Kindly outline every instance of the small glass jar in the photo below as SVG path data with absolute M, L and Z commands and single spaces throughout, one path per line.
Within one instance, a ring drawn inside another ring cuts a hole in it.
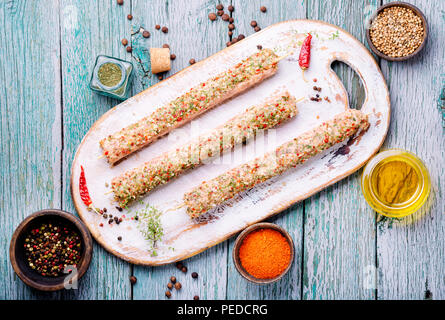
M 386 216 L 396 218 L 401 218 L 409 215 L 421 208 L 426 201 L 430 192 L 431 184 L 428 171 L 420 159 L 413 154 L 407 151 L 396 149 L 391 149 L 379 153 L 368 162 L 363 171 L 361 182 L 362 191 L 367 202 L 371 207 L 379 213 Z M 417 182 L 410 193 L 410 197 L 402 202 L 389 202 L 383 197 L 379 195 L 377 184 L 378 175 L 380 171 L 384 166 L 393 161 L 401 162 L 413 169 L 417 177 Z
M 129 96 L 133 72 L 133 66 L 131 62 L 103 55 L 99 55 L 96 59 L 96 61 L 90 82 L 90 88 L 96 93 L 121 100 L 126 100 Z

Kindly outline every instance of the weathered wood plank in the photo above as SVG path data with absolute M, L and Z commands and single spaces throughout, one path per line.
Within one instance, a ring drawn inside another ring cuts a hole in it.
M 130 39 L 130 27 L 126 17 L 130 10 L 131 1 L 125 1 L 124 7 L 117 5 L 116 1 L 82 1 L 62 0 L 61 5 L 61 41 L 62 63 L 63 109 L 63 208 L 68 211 L 75 212 L 71 198 L 69 185 L 71 164 L 75 152 L 81 140 L 94 122 L 111 107 L 119 103 L 119 101 L 100 96 L 92 92 L 88 86 L 93 66 L 97 55 L 104 54 L 129 60 L 131 56 L 120 43 L 122 38 Z M 93 258 L 89 270 L 79 284 L 79 289 L 71 292 L 64 292 L 64 297 L 72 299 L 129 299 L 131 295 L 131 286 L 129 281 L 130 271 L 130 265 L 106 252 L 103 248 L 95 244 Z
M 268 220 L 281 226 L 288 231 L 294 240 L 295 252 L 295 256 L 292 268 L 286 276 L 278 282 L 270 285 L 261 286 L 250 283 L 239 275 L 235 268 L 232 258 L 232 250 L 236 236 L 229 240 L 229 251 L 227 263 L 228 270 L 227 299 L 301 299 L 301 269 L 303 230 L 303 204 L 298 204 L 289 209 Z M 247 1 L 231 0 L 235 10 L 232 15 L 235 20 L 235 25 L 234 36 L 241 34 L 247 36 L 255 33 L 249 22 L 255 19 L 260 27 L 264 28 L 275 23 L 287 20 L 305 18 L 306 8 L 304 1 L 287 0 L 285 1 L 275 1 L 271 0 L 265 1 Z M 267 10 L 265 14 L 259 10 L 261 6 L 266 6 Z
M 378 299 L 445 299 L 445 245 L 443 238 L 445 231 L 445 195 L 444 191 L 445 179 L 444 159 L 445 155 L 445 142 L 440 113 L 435 104 L 443 87 L 445 57 L 443 50 L 445 11 L 445 1 L 407 1 L 422 9 L 429 23 L 429 36 L 428 43 L 421 55 L 407 62 L 393 63 L 382 61 L 382 69 L 387 79 L 391 94 L 392 112 L 391 127 L 384 147 L 406 149 L 416 154 L 422 159 L 429 170 L 433 186 L 433 190 L 427 206 L 414 215 L 399 221 L 392 219 L 385 219 L 378 224 L 377 233 L 377 245 L 379 273 L 378 284 Z
M 0 299 L 36 299 L 57 298 L 58 294 L 43 294 L 33 290 L 23 284 L 13 271 L 9 259 L 9 244 L 13 231 L 24 218 L 33 212 L 44 208 L 61 206 L 61 174 L 60 170 L 61 144 L 60 96 L 59 37 L 58 1 L 52 1 L 43 6 L 37 1 L 1 1 L 0 6 L 0 81 L 0 141 L 1 145 L 0 162 L 1 173 L 0 182 L 1 199 L 0 204 L 0 248 L 2 255 L 0 266 L 1 283 L 0 290 Z
M 156 76 L 146 71 L 150 69 L 148 49 L 152 47 L 160 47 L 164 44 L 169 44 L 172 53 L 176 54 L 177 58 L 172 63 L 172 70 L 164 74 L 164 78 L 188 66 L 191 58 L 198 61 L 207 57 L 224 48 L 227 40 L 227 24 L 220 19 L 212 23 L 208 18 L 208 14 L 216 11 L 216 5 L 221 2 L 226 8 L 230 1 L 191 1 L 185 6 L 183 1 L 149 1 L 133 0 L 132 8 L 133 20 L 133 30 L 137 31 L 141 27 L 146 29 L 152 34 L 149 39 L 142 38 L 139 33 L 132 36 L 132 42 L 134 47 L 133 56 L 143 62 L 143 67 L 138 63 L 138 74 L 134 88 L 136 93 L 159 81 Z M 174 275 L 182 284 L 182 290 L 172 292 L 172 299 L 192 299 L 196 294 L 202 299 L 224 299 L 226 295 L 226 277 L 227 243 L 225 242 L 210 249 L 193 258 L 188 259 L 184 262 L 188 269 L 188 274 L 181 273 L 174 265 L 152 268 L 148 267 L 134 266 L 134 274 L 138 280 L 137 284 L 133 287 L 133 299 L 165 299 L 165 293 L 170 276 Z M 169 30 L 167 35 L 153 28 L 157 24 L 167 26 Z M 192 279 L 190 275 L 194 271 L 198 272 L 200 278 Z
M 369 269 L 374 270 L 375 262 L 375 216 L 373 212 L 367 205 L 360 191 L 359 172 L 354 174 L 305 201 L 304 242 L 303 299 L 374 299 L 374 290 L 367 284 Z M 338 25 L 351 33 L 364 43 L 365 39 L 364 16 L 369 13 L 370 5 L 377 5 L 378 1 L 372 0 L 363 2 L 353 1 L 344 1 L 340 4 L 336 1 L 308 1 L 308 18 L 321 20 Z M 350 106 L 360 106 L 363 101 L 363 90 L 358 76 L 350 69 L 342 65 L 336 65 L 334 69 L 342 80 L 349 94 Z

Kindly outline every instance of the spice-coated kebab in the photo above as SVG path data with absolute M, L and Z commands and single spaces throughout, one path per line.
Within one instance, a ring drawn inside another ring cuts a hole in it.
M 101 140 L 100 144 L 110 164 L 114 164 L 134 152 L 148 145 L 160 137 L 191 120 L 206 111 L 213 108 L 259 83 L 265 79 L 275 74 L 277 70 L 277 64 L 280 59 L 271 49 L 264 49 L 247 58 L 230 69 L 194 87 L 165 106 L 159 108 L 146 117 Z
M 282 145 L 275 150 L 251 161 L 236 167 L 208 181 L 205 181 L 184 195 L 184 202 L 187 207 L 187 212 L 192 218 L 196 218 L 217 206 L 234 197 L 239 193 L 249 189 L 273 177 L 280 175 L 287 170 L 305 162 L 308 159 L 342 141 L 352 136 L 360 130 L 366 130 L 369 125 L 367 116 L 359 111 L 351 109 L 338 115 L 333 119 L 322 124 L 321 125 Z
M 112 190 L 121 207 L 151 191 L 158 186 L 166 183 L 207 160 L 212 157 L 230 149 L 235 145 L 239 144 L 254 136 L 256 132 L 269 129 L 297 115 L 298 111 L 295 98 L 286 91 L 269 97 L 263 104 L 249 108 L 210 132 L 196 138 L 180 147 L 165 153 L 147 162 L 140 166 L 126 172 L 112 180 Z

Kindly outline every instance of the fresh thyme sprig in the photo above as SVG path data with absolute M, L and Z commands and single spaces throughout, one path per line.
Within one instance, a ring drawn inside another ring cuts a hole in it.
M 146 240 L 149 241 L 150 247 L 150 251 L 152 256 L 157 256 L 156 247 L 158 241 L 161 241 L 163 234 L 164 234 L 162 225 L 160 219 L 162 212 L 155 207 L 148 204 L 146 204 L 145 208 L 138 211 L 137 214 L 139 223 L 138 228 Z

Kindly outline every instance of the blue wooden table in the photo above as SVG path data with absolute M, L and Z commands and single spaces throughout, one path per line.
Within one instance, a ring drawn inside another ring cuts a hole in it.
M 428 44 L 420 56 L 407 62 L 397 63 L 378 60 L 390 90 L 392 109 L 391 126 L 383 148 L 395 147 L 410 150 L 424 160 L 433 181 L 433 189 L 428 205 L 415 215 L 402 220 L 383 218 L 367 206 L 360 190 L 360 171 L 270 220 L 289 231 L 295 242 L 296 254 L 291 272 L 277 284 L 258 286 L 244 281 L 235 270 L 231 257 L 234 238 L 185 261 L 190 273 L 184 275 L 172 265 L 154 268 L 134 266 L 116 258 L 96 244 L 90 268 L 77 289 L 53 293 L 42 293 L 26 287 L 13 272 L 8 257 L 9 242 L 13 231 L 23 218 L 35 211 L 46 208 L 61 208 L 75 214 L 69 187 L 71 163 L 76 149 L 85 133 L 98 118 L 119 102 L 93 93 L 87 88 L 96 55 L 105 54 L 132 61 L 138 69 L 132 90 L 135 94 L 160 80 L 149 72 L 148 48 L 168 44 L 177 57 L 168 76 L 187 66 L 190 58 L 200 60 L 224 48 L 229 40 L 227 24 L 220 20 L 211 23 L 207 16 L 220 3 L 234 6 L 235 34 L 252 35 L 251 20 L 256 20 L 261 28 L 283 20 L 306 18 L 323 20 L 340 26 L 365 43 L 365 21 L 384 0 L 344 1 L 298 0 L 193 0 L 125 0 L 121 7 L 113 0 L 9 0 L 0 2 L 0 173 L 0 299 L 163 299 L 169 277 L 174 274 L 183 285 L 183 289 L 171 298 L 192 299 L 195 294 L 206 299 L 445 299 L 445 142 L 438 103 L 445 84 L 444 24 L 445 20 L 445 0 L 409 1 L 419 7 L 427 17 L 430 27 Z M 360 105 L 364 98 L 360 80 L 350 68 L 339 63 L 333 66 L 348 90 L 351 104 Z M 129 54 L 119 42 L 126 37 L 135 49 Z M 141 27 L 150 31 L 151 37 L 144 40 L 139 32 Z M 167 35 L 155 29 L 156 23 L 169 28 Z M 199 280 L 190 277 L 191 270 L 199 272 Z M 139 280 L 132 286 L 129 280 L 132 274 Z M 267 7 L 266 14 L 259 11 L 262 5 Z M 130 22 L 126 15 L 131 13 L 134 17 Z

